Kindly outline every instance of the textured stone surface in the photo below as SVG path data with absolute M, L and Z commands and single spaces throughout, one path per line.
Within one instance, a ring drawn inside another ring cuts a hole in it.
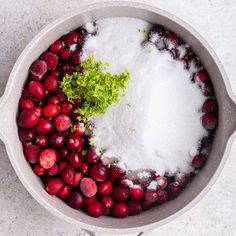
M 2 94 L 10 72 L 13 65 L 16 59 L 29 41 L 47 24 L 61 15 L 69 12 L 82 5 L 99 1 L 73 0 L 0 0 L 0 94 Z M 86 235 L 86 233 L 81 233 L 80 229 L 61 220 L 53 216 L 42 207 L 29 195 L 20 182 L 14 172 L 11 166 L 5 151 L 4 145 L 0 142 L 0 236 L 32 235 L 37 236 L 56 235 L 60 236 L 75 235 Z M 178 235 L 184 236 L 215 235 L 236 235 L 236 206 L 235 202 L 236 196 L 236 173 L 235 169 L 236 163 L 236 142 L 234 142 L 229 158 L 225 167 L 217 182 L 205 198 L 192 209 L 185 214 L 174 221 L 152 232 L 145 233 L 145 235 L 151 236 L 163 235 L 167 236 Z M 234 92 L 236 93 L 236 68 L 235 64 L 236 46 L 236 4 L 235 0 L 199 0 L 195 1 L 183 0 L 152 0 L 143 2 L 148 2 L 177 15 L 177 16 L 186 21 L 201 33 L 213 47 L 223 63 L 228 74 Z

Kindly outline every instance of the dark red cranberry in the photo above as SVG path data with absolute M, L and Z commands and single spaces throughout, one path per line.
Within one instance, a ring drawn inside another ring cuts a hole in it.
M 29 90 L 29 91 L 33 96 L 34 98 L 39 99 L 39 100 L 44 98 L 46 96 L 44 87 L 43 86 L 41 82 L 35 81 L 31 81 L 28 86 Z
M 74 179 L 74 175 L 75 173 L 73 168 L 69 166 L 67 166 L 67 168 L 66 166 L 62 172 L 62 178 L 65 183 L 69 184 L 73 184 Z
M 197 73 L 196 74 L 196 79 L 201 82 L 204 83 L 206 83 L 209 78 L 208 77 L 208 73 L 207 75 L 206 71 L 202 70 Z
M 94 180 L 93 180 L 90 178 L 87 177 L 83 178 L 80 182 L 80 189 L 83 194 L 87 197 L 91 197 L 95 195 L 97 192 L 97 186 Z
M 157 197 L 157 202 L 158 204 L 162 204 L 167 201 L 168 201 L 168 195 L 166 190 L 158 190 L 157 193 L 158 199 Z
M 67 158 L 69 153 L 67 149 L 63 148 L 59 150 L 59 157 L 62 159 L 66 159 Z
M 57 95 L 60 101 L 63 102 L 67 100 L 67 96 L 66 95 L 63 91 L 59 89 L 58 92 L 58 94 Z
M 179 183 L 178 182 L 174 182 L 170 184 L 169 187 L 168 191 L 170 198 L 176 198 L 181 192 L 181 188 Z
M 60 55 L 61 59 L 65 61 L 69 61 L 70 60 L 72 55 L 72 51 L 70 49 L 66 49 L 62 51 Z
M 59 40 L 56 40 L 52 45 L 51 43 L 50 50 L 51 52 L 55 54 L 57 54 L 61 52 L 64 48 L 65 45 L 63 41 Z
M 81 166 L 82 162 L 82 158 L 79 154 L 75 153 L 70 153 L 68 156 L 67 160 L 68 164 L 74 168 L 79 168 Z
M 66 70 L 64 73 L 64 75 L 68 75 L 66 74 L 70 75 L 73 75 L 74 71 L 75 72 L 77 71 L 74 69 L 68 69 L 70 70 Z
M 40 117 L 42 116 L 42 108 L 39 106 L 38 106 L 34 108 L 34 110 L 39 118 Z
M 109 208 L 104 208 L 103 210 L 103 214 L 104 216 L 108 216 L 111 215 L 111 209 Z
M 23 142 L 22 144 L 24 149 L 32 145 L 33 145 L 32 141 L 27 141 L 29 142 Z
M 112 198 L 113 197 L 108 196 L 110 195 L 107 195 L 103 196 L 100 200 L 100 201 L 104 208 L 112 208 L 114 204 L 114 202 Z
M 68 199 L 68 203 L 72 208 L 76 209 L 80 209 L 84 206 L 85 202 L 85 198 L 82 195 L 78 190 L 73 190 L 70 194 Z
M 217 110 L 217 103 L 215 99 L 209 99 L 211 98 L 207 99 L 204 103 L 202 107 L 202 111 L 206 113 L 215 113 Z
M 52 147 L 55 148 L 63 148 L 64 145 L 66 141 L 66 135 L 65 133 L 55 132 L 56 133 L 52 133 L 49 138 L 49 142 Z
M 128 205 L 128 211 L 130 216 L 137 215 L 141 213 L 142 209 L 142 207 L 140 203 L 135 201 L 129 201 L 127 205 Z
M 37 164 L 33 166 L 33 170 L 35 174 L 40 176 L 46 174 L 46 171 L 41 165 Z
M 142 209 L 143 211 L 148 210 L 152 207 L 152 203 L 145 201 L 145 199 L 142 199 L 140 203 L 141 203 Z
M 210 96 L 214 95 L 214 89 L 212 85 L 205 85 L 203 88 L 203 94 L 206 96 Z
M 182 173 L 178 173 L 176 174 L 174 179 L 176 180 L 174 181 L 179 183 L 181 187 L 185 187 L 189 182 L 189 175 Z
M 30 68 L 29 74 L 29 78 L 32 80 L 38 81 L 42 80 L 47 70 L 47 65 L 45 61 L 41 60 L 37 60 L 33 62 Z
M 56 69 L 52 71 L 51 71 L 49 75 L 51 75 L 59 77 L 61 75 L 61 71 L 58 67 L 58 69 Z
M 42 167 L 46 169 L 50 169 L 56 162 L 58 158 L 58 156 L 57 152 L 53 149 L 49 148 L 50 149 L 46 149 L 42 151 L 39 157 L 39 162 Z
M 58 80 L 57 76 L 53 75 L 50 75 L 46 77 L 43 84 L 44 86 L 47 90 L 47 91 L 52 92 L 54 92 L 58 90 Z
M 19 107 L 21 110 L 30 109 L 34 109 L 34 104 L 32 100 L 28 98 L 21 98 L 19 102 Z
M 71 187 L 70 187 L 66 185 L 64 188 L 57 196 L 58 197 L 63 200 L 68 199 L 69 196 L 71 191 Z
M 112 215 L 117 218 L 123 218 L 127 216 L 128 216 L 128 206 L 124 203 L 115 203 L 112 209 Z
M 46 185 L 46 191 L 51 195 L 56 195 L 58 194 L 64 189 L 65 185 L 63 181 L 61 179 L 57 178 L 54 178 L 50 180 Z
M 74 129 L 73 133 L 77 135 L 82 136 L 84 135 L 86 129 L 84 123 L 80 122 L 78 123 L 74 126 Z
M 195 168 L 199 168 L 203 167 L 206 161 L 206 159 L 204 155 L 200 153 L 201 154 L 197 154 L 193 159 L 192 162 L 192 166 Z
M 43 116 L 47 118 L 52 118 L 57 116 L 60 112 L 60 107 L 57 105 L 53 104 L 50 104 L 46 105 L 43 109 Z
M 93 203 L 88 206 L 87 211 L 88 214 L 93 217 L 97 217 L 101 216 L 103 212 L 103 208 L 101 204 L 98 202 L 94 203 Z
M 156 202 L 158 197 L 157 195 L 157 191 L 153 189 L 147 189 L 144 194 L 144 199 L 148 202 L 152 203 Z
M 58 174 L 59 172 L 59 168 L 57 164 L 54 164 L 51 168 L 47 169 L 47 173 L 52 176 L 54 176 Z
M 67 162 L 65 161 L 60 161 L 58 165 L 59 169 L 59 170 L 60 175 L 67 166 Z
M 73 183 L 70 185 L 75 188 L 76 187 L 78 187 L 79 183 L 83 177 L 82 173 L 78 172 L 75 172 L 74 177 Z
M 60 104 L 60 100 L 59 100 L 58 96 L 53 96 L 49 98 L 48 98 L 47 102 L 48 104 L 52 104 L 59 105 Z
M 112 195 L 115 200 L 119 202 L 125 202 L 127 201 L 129 197 L 129 193 L 128 189 L 122 186 L 118 186 L 114 188 L 112 192 Z
M 18 125 L 23 128 L 31 128 L 38 124 L 38 123 L 40 119 L 36 112 L 33 110 L 25 110 L 20 113 L 18 121 Z
M 91 196 L 93 197 L 87 197 L 85 201 L 85 206 L 87 207 L 92 204 L 96 202 L 98 202 L 98 198 L 95 196 Z
M 39 161 L 40 149 L 38 146 L 34 145 L 30 145 L 24 149 L 24 153 L 26 160 L 32 164 L 37 163 Z
M 45 52 L 41 55 L 41 60 L 45 61 L 47 65 L 47 70 L 50 71 L 54 70 L 56 67 L 58 63 L 58 57 L 54 54 L 50 52 L 47 51 Z
M 100 159 L 100 157 L 96 151 L 97 150 L 91 149 L 89 149 L 87 153 L 87 159 L 88 163 L 93 164 L 99 163 L 98 162 Z
M 29 91 L 27 86 L 23 88 L 22 94 L 22 98 L 25 98 L 32 99 L 32 96 Z
M 67 70 L 71 69 L 71 65 L 68 63 L 64 63 L 62 67 L 63 72 L 64 71 L 68 71 Z
M 122 168 L 116 166 L 112 166 L 110 169 L 110 177 L 114 180 L 115 180 L 119 179 L 124 176 L 125 172 L 125 171 L 121 169 Z
M 139 187 L 133 187 L 135 188 L 131 188 L 130 192 L 130 196 L 131 200 L 136 201 L 140 201 L 142 199 L 143 195 L 143 189 Z
M 90 172 L 89 172 L 91 177 L 96 181 L 101 182 L 107 179 L 108 175 L 108 173 L 107 169 L 104 165 L 100 164 L 97 164 L 95 165 L 90 168 Z
M 37 126 L 36 127 L 36 132 L 40 134 L 44 134 L 45 135 L 51 132 L 53 128 L 53 123 L 49 120 L 42 118 L 41 118 Z
M 77 50 L 73 52 L 71 59 L 73 64 L 75 65 L 79 65 L 80 63 L 81 52 Z
M 84 174 L 87 174 L 89 170 L 89 168 L 90 168 L 88 163 L 86 162 L 82 162 L 82 163 L 79 168 L 80 172 Z
M 104 181 L 100 183 L 99 182 L 98 189 L 98 193 L 101 195 L 109 195 L 111 193 L 113 186 L 112 182 L 108 180 Z
M 212 130 L 216 128 L 217 124 L 217 120 L 215 116 L 209 113 L 207 113 L 203 115 L 202 120 L 202 124 L 204 128 L 208 130 Z
M 62 114 L 60 115 L 59 115 L 55 118 L 54 123 L 56 129 L 60 132 L 62 132 L 68 130 L 71 125 L 71 121 L 69 117 L 67 115 L 63 114 Z
M 62 40 L 63 40 L 66 46 L 72 46 L 70 45 L 75 44 L 77 43 L 80 36 L 77 32 L 71 32 L 63 36 Z
M 19 132 L 19 136 L 21 141 L 24 142 L 32 141 L 34 139 L 35 135 L 35 134 L 34 130 L 30 129 L 20 129 Z
M 67 149 L 73 152 L 74 152 L 78 151 L 81 147 L 83 143 L 82 139 L 77 135 L 73 134 L 72 134 L 68 136 L 67 145 Z
M 61 105 L 61 113 L 62 113 L 69 116 L 69 114 L 70 116 L 73 110 L 73 106 L 70 102 L 66 101 L 64 102 L 62 102 Z
M 35 140 L 35 144 L 41 147 L 46 147 L 48 145 L 48 141 L 46 136 L 44 135 L 41 135 L 37 136 Z

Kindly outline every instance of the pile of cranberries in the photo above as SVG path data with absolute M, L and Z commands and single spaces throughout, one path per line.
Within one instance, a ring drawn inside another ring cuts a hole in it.
M 19 103 L 19 115 L 17 120 L 19 128 L 19 137 L 23 145 L 24 154 L 36 175 L 40 176 L 48 193 L 56 196 L 64 201 L 74 209 L 81 209 L 87 212 L 90 216 L 97 217 L 103 215 L 121 218 L 139 214 L 155 205 L 162 204 L 168 200 L 177 197 L 186 186 L 195 173 L 190 174 L 178 173 L 174 175 L 160 176 L 156 173 L 152 173 L 145 179 L 133 180 L 133 187 L 126 183 L 129 178 L 123 170 L 116 166 L 104 166 L 95 150 L 90 147 L 84 123 L 78 121 L 73 111 L 80 105 L 80 101 L 68 102 L 66 96 L 59 88 L 60 82 L 65 74 L 71 74 L 76 71 L 81 71 L 80 60 L 83 44 L 89 34 L 82 26 L 77 30 L 66 34 L 52 44 L 37 60 L 32 63 Z M 193 81 L 200 81 L 203 93 L 207 98 L 202 107 L 203 114 L 202 123 L 209 132 L 208 137 L 204 137 L 199 144 L 199 153 L 192 159 L 192 165 L 196 170 L 203 166 L 209 153 L 217 123 L 217 105 L 214 95 L 214 91 L 206 71 L 202 70 L 193 75 Z M 161 50 L 168 50 L 177 59 L 183 61 L 187 70 L 189 62 L 194 62 L 200 66 L 200 62 L 188 47 L 183 58 L 178 58 L 178 46 L 184 43 L 177 36 L 160 26 L 156 26 L 150 31 L 149 38 L 154 32 L 160 35 L 163 41 Z M 156 189 L 146 188 L 154 179 L 158 184 Z M 164 44 L 167 40 L 172 41 L 175 47 L 170 49 Z M 155 42 L 159 48 L 160 43 Z

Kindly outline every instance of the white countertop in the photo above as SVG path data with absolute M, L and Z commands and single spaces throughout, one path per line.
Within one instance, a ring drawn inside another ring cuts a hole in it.
M 52 236 L 57 235 L 59 236 L 86 235 L 85 233 L 81 233 L 80 229 L 71 224 L 67 223 L 52 215 L 35 201 L 24 188 L 17 177 L 8 159 L 3 142 L 0 143 L 0 236 L 32 236 L 44 236 L 48 235 Z M 2 94 L 10 72 L 13 65 L 20 53 L 31 39 L 36 34 L 47 24 L 58 17 L 75 9 L 82 5 L 100 1 L 71 0 L 0 0 L 0 94 Z M 197 205 L 182 216 L 168 224 L 144 235 L 155 236 L 161 235 L 170 236 L 185 236 L 213 235 L 217 236 L 222 235 L 236 235 L 236 140 L 232 147 L 229 158 L 223 171 L 216 183 L 211 190 Z M 234 92 L 236 95 L 236 0 L 172 0 L 143 0 L 143 2 L 149 2 L 176 15 L 180 18 L 186 21 L 202 34 L 215 50 L 222 62 L 229 77 Z

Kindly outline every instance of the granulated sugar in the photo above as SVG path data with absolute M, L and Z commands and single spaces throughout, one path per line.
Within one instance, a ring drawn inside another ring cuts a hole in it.
M 196 149 L 199 141 L 206 133 L 201 124 L 201 112 L 199 111 L 204 101 L 204 97 L 199 89 L 197 83 L 190 83 L 190 72 L 184 69 L 182 64 L 172 59 L 169 53 L 159 51 L 153 46 L 142 47 L 141 44 L 144 39 L 143 29 L 148 31 L 152 25 L 147 22 L 137 19 L 123 18 L 110 18 L 97 21 L 97 34 L 88 38 L 84 46 L 83 60 L 92 54 L 95 54 L 96 59 L 109 62 L 110 66 L 109 69 L 111 73 L 121 73 L 124 69 L 128 69 L 131 75 L 131 78 L 127 85 L 124 97 L 120 96 L 120 102 L 109 107 L 105 114 L 94 117 L 91 120 L 95 125 L 93 141 L 97 150 L 104 149 L 103 160 L 117 160 L 124 165 L 127 170 L 156 170 L 161 176 L 166 172 L 174 173 L 178 171 L 188 172 L 192 170 L 190 166 L 191 157 L 189 153 Z

